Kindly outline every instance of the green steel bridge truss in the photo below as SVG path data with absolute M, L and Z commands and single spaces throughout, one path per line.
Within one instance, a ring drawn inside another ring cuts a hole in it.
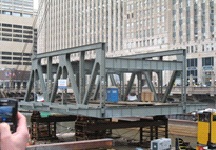
M 200 104 L 187 104 L 186 99 L 186 53 L 184 49 L 171 50 L 127 56 L 107 58 L 105 55 L 106 51 L 106 43 L 97 43 L 94 44 L 65 49 L 33 55 L 32 60 L 32 69 L 24 100 L 19 102 L 19 108 L 21 109 L 41 111 L 48 111 L 54 113 L 58 113 L 74 115 L 78 115 L 101 118 L 126 117 L 140 117 L 160 115 L 177 114 L 185 113 L 204 108 L 206 107 L 206 105 Z M 120 105 L 116 104 L 110 105 L 106 100 L 106 90 L 109 77 L 113 85 L 116 85 L 113 74 L 118 74 L 120 78 L 119 93 L 121 95 L 121 100 L 126 100 L 126 96 L 131 91 L 136 75 L 138 80 L 137 87 L 138 95 L 141 95 L 142 89 L 142 83 L 141 85 L 142 76 L 144 76 L 149 88 L 154 94 L 154 102 L 160 102 L 160 105 Z M 57 103 L 55 101 L 58 89 L 58 79 L 67 79 L 70 83 L 70 88 L 73 92 L 75 101 L 69 104 L 67 99 Z M 167 104 L 166 100 L 171 91 L 177 76 L 181 77 L 181 99 L 179 103 L 175 104 Z M 164 70 L 168 70 L 172 73 L 169 84 L 164 93 L 162 93 L 163 73 Z M 43 95 L 45 102 L 39 102 L 36 100 L 30 100 L 31 94 L 37 87 Z M 158 91 L 156 91 L 152 82 L 152 72 L 156 72 L 158 76 L 158 87 Z M 131 77 L 125 88 L 124 73 L 131 73 Z M 86 59 L 89 53 L 90 52 L 95 55 L 94 59 Z M 163 58 L 172 55 L 175 60 L 168 61 Z M 90 79 L 89 84 L 86 84 L 86 76 L 90 74 Z M 58 63 L 52 63 L 55 58 L 59 59 Z M 74 59 L 74 54 L 78 54 L 79 59 Z M 164 95 L 161 97 L 157 96 L 159 95 Z M 96 102 L 94 101 L 100 99 Z

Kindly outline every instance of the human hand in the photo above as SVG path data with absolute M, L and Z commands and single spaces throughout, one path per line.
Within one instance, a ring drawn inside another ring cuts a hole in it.
M 25 150 L 26 144 L 29 138 L 29 133 L 27 129 L 26 119 L 24 115 L 22 115 L 19 111 L 17 114 L 18 120 L 18 124 L 16 132 L 12 134 L 10 130 L 10 126 L 6 123 L 0 123 L 0 146 L 1 150 Z

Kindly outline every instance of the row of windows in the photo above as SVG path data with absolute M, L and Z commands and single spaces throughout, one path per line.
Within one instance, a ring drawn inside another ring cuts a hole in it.
M 20 39 L 12 38 L 14 39 L 10 38 L 3 37 L 1 38 L 0 36 L 0 41 L 7 41 L 20 42 L 29 43 L 33 43 L 33 40 L 25 39 Z
M 7 4 L 11 5 L 11 4 L 23 6 L 33 7 L 33 2 L 32 1 L 28 2 L 30 1 L 22 1 L 14 0 L 16 1 L 6 0 L 2 0 L 2 5 L 7 5 Z
M 32 35 L 28 35 L 16 34 L 6 33 L 2 33 L 2 37 L 6 36 L 7 37 L 12 37 L 10 38 L 14 37 L 18 37 L 23 38 L 21 37 L 31 39 L 34 37 Z M 1 37 L 1 32 L 0 35 Z
M 145 27 L 145 28 L 155 24 L 155 19 L 156 19 L 157 22 L 156 23 L 160 24 L 165 22 L 165 17 L 163 16 L 159 16 L 156 18 L 150 18 L 141 20 L 143 19 L 138 20 L 140 21 L 135 22 L 131 22 L 127 21 L 127 25 L 125 26 L 127 26 L 127 30 L 131 29 L 129 28 L 134 29 L 140 27 Z
M 16 24 L 10 24 L 4 23 L 0 23 L 0 31 L 3 31 L 1 32 L 0 33 L 0 40 L 3 41 L 7 41 L 20 42 L 29 43 L 33 43 L 33 37 L 34 39 L 33 33 L 37 31 L 35 28 L 34 30 L 32 26 L 24 26 Z
M 3 30 L 1 31 L 8 32 L 14 32 L 14 34 L 18 34 L 16 33 L 21 34 L 33 34 L 33 31 L 20 30 L 12 29 L 14 30 L 10 29 L 3 28 L 1 29 L 0 27 L 0 31 Z M 20 37 L 19 35 L 18 37 Z
M 148 46 L 161 45 L 166 43 L 166 38 L 162 37 L 162 38 L 153 39 L 149 40 L 151 39 L 142 41 L 130 42 L 126 43 L 126 47 L 127 49 L 136 48 Z
M 212 42 L 211 44 L 207 44 L 203 45 L 200 47 L 200 51 L 198 52 L 214 51 L 215 49 L 214 45 Z M 197 53 L 198 51 L 198 46 L 196 45 L 194 46 L 186 46 L 186 52 L 189 53 Z
M 142 31 L 142 30 L 134 32 L 129 32 L 126 34 L 126 38 L 128 39 L 133 38 L 138 38 L 136 39 L 142 38 L 149 37 L 153 36 L 157 34 L 161 34 L 165 33 L 165 28 L 164 26 L 160 26 L 162 27 L 157 27 L 159 28 L 155 29 L 156 31 L 155 33 L 154 28 L 145 30 Z
M 9 51 L 4 51 L 0 52 L 0 54 L 1 64 L 16 65 L 31 65 L 31 59 L 32 53 L 28 53 L 16 52 L 11 52 L 8 50 Z
M 30 18 L 34 16 L 31 14 L 22 13 L 9 11 L 1 11 L 0 9 L 0 14 L 9 15 L 13 16 L 17 16 L 21 17 Z M 13 10 L 16 11 L 20 11 L 23 9 L 15 9 L 17 10 Z
M 186 40 L 189 41 L 191 40 L 190 25 L 191 27 L 191 11 L 194 11 L 194 37 L 195 41 L 198 40 L 198 10 L 197 1 L 194 2 L 194 8 L 195 9 L 191 10 L 190 3 L 193 3 L 189 0 L 187 1 L 186 2 L 187 5 L 186 10 L 186 28 L 187 32 L 186 36 Z M 201 33 L 202 33 L 201 38 L 203 41 L 206 37 L 206 31 L 205 27 L 206 23 L 205 12 L 206 14 L 205 7 L 205 2 L 204 0 L 201 4 L 201 16 L 200 14 L 201 20 Z M 212 0 L 210 3 L 211 10 L 210 8 L 210 16 L 209 14 L 210 22 L 210 27 L 209 29 L 211 33 L 211 38 L 214 38 L 214 3 Z M 173 30 L 174 30 L 173 35 L 174 41 L 176 41 L 176 31 L 179 29 L 176 29 L 176 23 L 175 25 L 176 20 L 177 12 L 176 14 L 177 9 L 175 3 L 176 5 L 176 0 L 174 0 L 173 3 L 173 17 L 174 15 Z M 179 25 L 181 31 L 182 29 L 182 9 L 181 7 L 183 6 L 179 6 L 179 14 L 181 19 L 179 21 Z M 182 1 L 178 3 L 181 5 L 182 5 Z M 179 35 L 177 36 L 182 36 L 179 31 Z
M 1 64 L 14 65 L 31 65 L 31 62 L 18 62 L 20 61 L 16 62 L 6 61 L 1 61 L 0 60 Z
M 197 65 L 197 60 L 196 58 L 194 59 L 187 59 L 187 76 L 189 80 L 191 74 L 192 75 L 193 75 L 194 78 L 197 78 L 198 74 L 197 68 L 198 64 Z M 212 69 L 211 65 L 212 66 L 214 66 L 214 58 L 212 57 L 204 57 L 206 58 L 202 58 L 202 65 L 203 69 L 205 68 Z
M 202 66 L 214 66 L 214 58 L 212 57 L 204 57 L 206 58 L 202 58 Z M 190 68 L 196 69 L 197 65 L 198 67 L 197 58 L 193 58 L 195 59 L 187 59 L 187 67 Z
M 144 6 L 150 7 L 150 5 L 153 6 L 156 1 L 154 0 L 145 0 L 141 1 L 139 3 L 139 1 L 135 3 L 137 4 L 132 3 L 128 3 L 127 5 L 127 9 L 126 7 L 127 11 L 133 11 L 134 9 L 141 8 L 146 7 Z M 164 0 L 158 0 L 157 3 L 161 3 L 162 6 L 164 4 Z
M 33 36 L 32 35 L 28 35 L 16 34 L 6 33 L 2 33 L 2 36 L 12 37 L 15 36 L 13 37 L 18 37 L 23 38 L 21 37 L 26 38 L 33 38 Z M 0 35 L 1 37 L 1 32 Z
M 28 53 L 14 52 L 7 51 L 3 51 L 1 52 L 0 53 L 2 55 L 9 55 L 22 56 L 31 56 L 32 54 L 33 53 Z
M 16 57 L 15 57 L 4 56 L 0 57 L 2 60 L 20 60 L 31 61 L 31 58 L 28 58 Z
M 0 23 L 0 26 L 5 27 L 12 27 L 10 28 L 14 27 L 12 28 L 25 29 L 31 29 L 32 31 L 33 27 L 31 26 L 25 26 L 14 24 Z

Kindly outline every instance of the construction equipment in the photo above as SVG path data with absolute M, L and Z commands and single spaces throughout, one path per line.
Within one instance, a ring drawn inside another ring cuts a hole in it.
M 197 140 L 197 150 L 208 149 L 216 149 L 216 110 L 214 109 L 209 109 L 207 110 L 198 112 L 198 123 Z
M 197 120 L 197 141 L 196 150 L 216 150 L 216 109 L 208 108 L 207 109 L 201 110 L 195 113 L 194 115 L 196 116 Z M 176 141 L 176 149 L 179 150 L 188 150 L 188 148 L 194 149 L 190 147 L 190 143 L 187 143 L 182 140 L 183 139 L 177 138 Z

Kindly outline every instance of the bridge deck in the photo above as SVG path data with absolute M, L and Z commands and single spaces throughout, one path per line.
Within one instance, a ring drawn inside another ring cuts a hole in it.
M 206 108 L 206 104 L 186 104 L 185 107 L 186 107 L 184 112 L 184 107 L 179 103 L 157 103 L 141 102 L 137 102 L 127 103 L 123 102 L 110 104 L 110 103 L 105 105 L 105 107 L 101 108 L 100 108 L 98 104 L 90 104 L 85 107 L 87 108 L 81 107 L 79 109 L 79 106 L 70 104 L 65 105 L 59 104 L 52 104 L 45 102 L 27 102 L 21 101 L 19 104 L 19 108 L 22 109 L 29 110 L 46 111 L 54 113 L 58 113 L 70 115 L 78 115 L 91 117 L 104 118 L 125 117 L 142 117 L 159 115 L 180 114 L 192 112 L 192 111 Z

